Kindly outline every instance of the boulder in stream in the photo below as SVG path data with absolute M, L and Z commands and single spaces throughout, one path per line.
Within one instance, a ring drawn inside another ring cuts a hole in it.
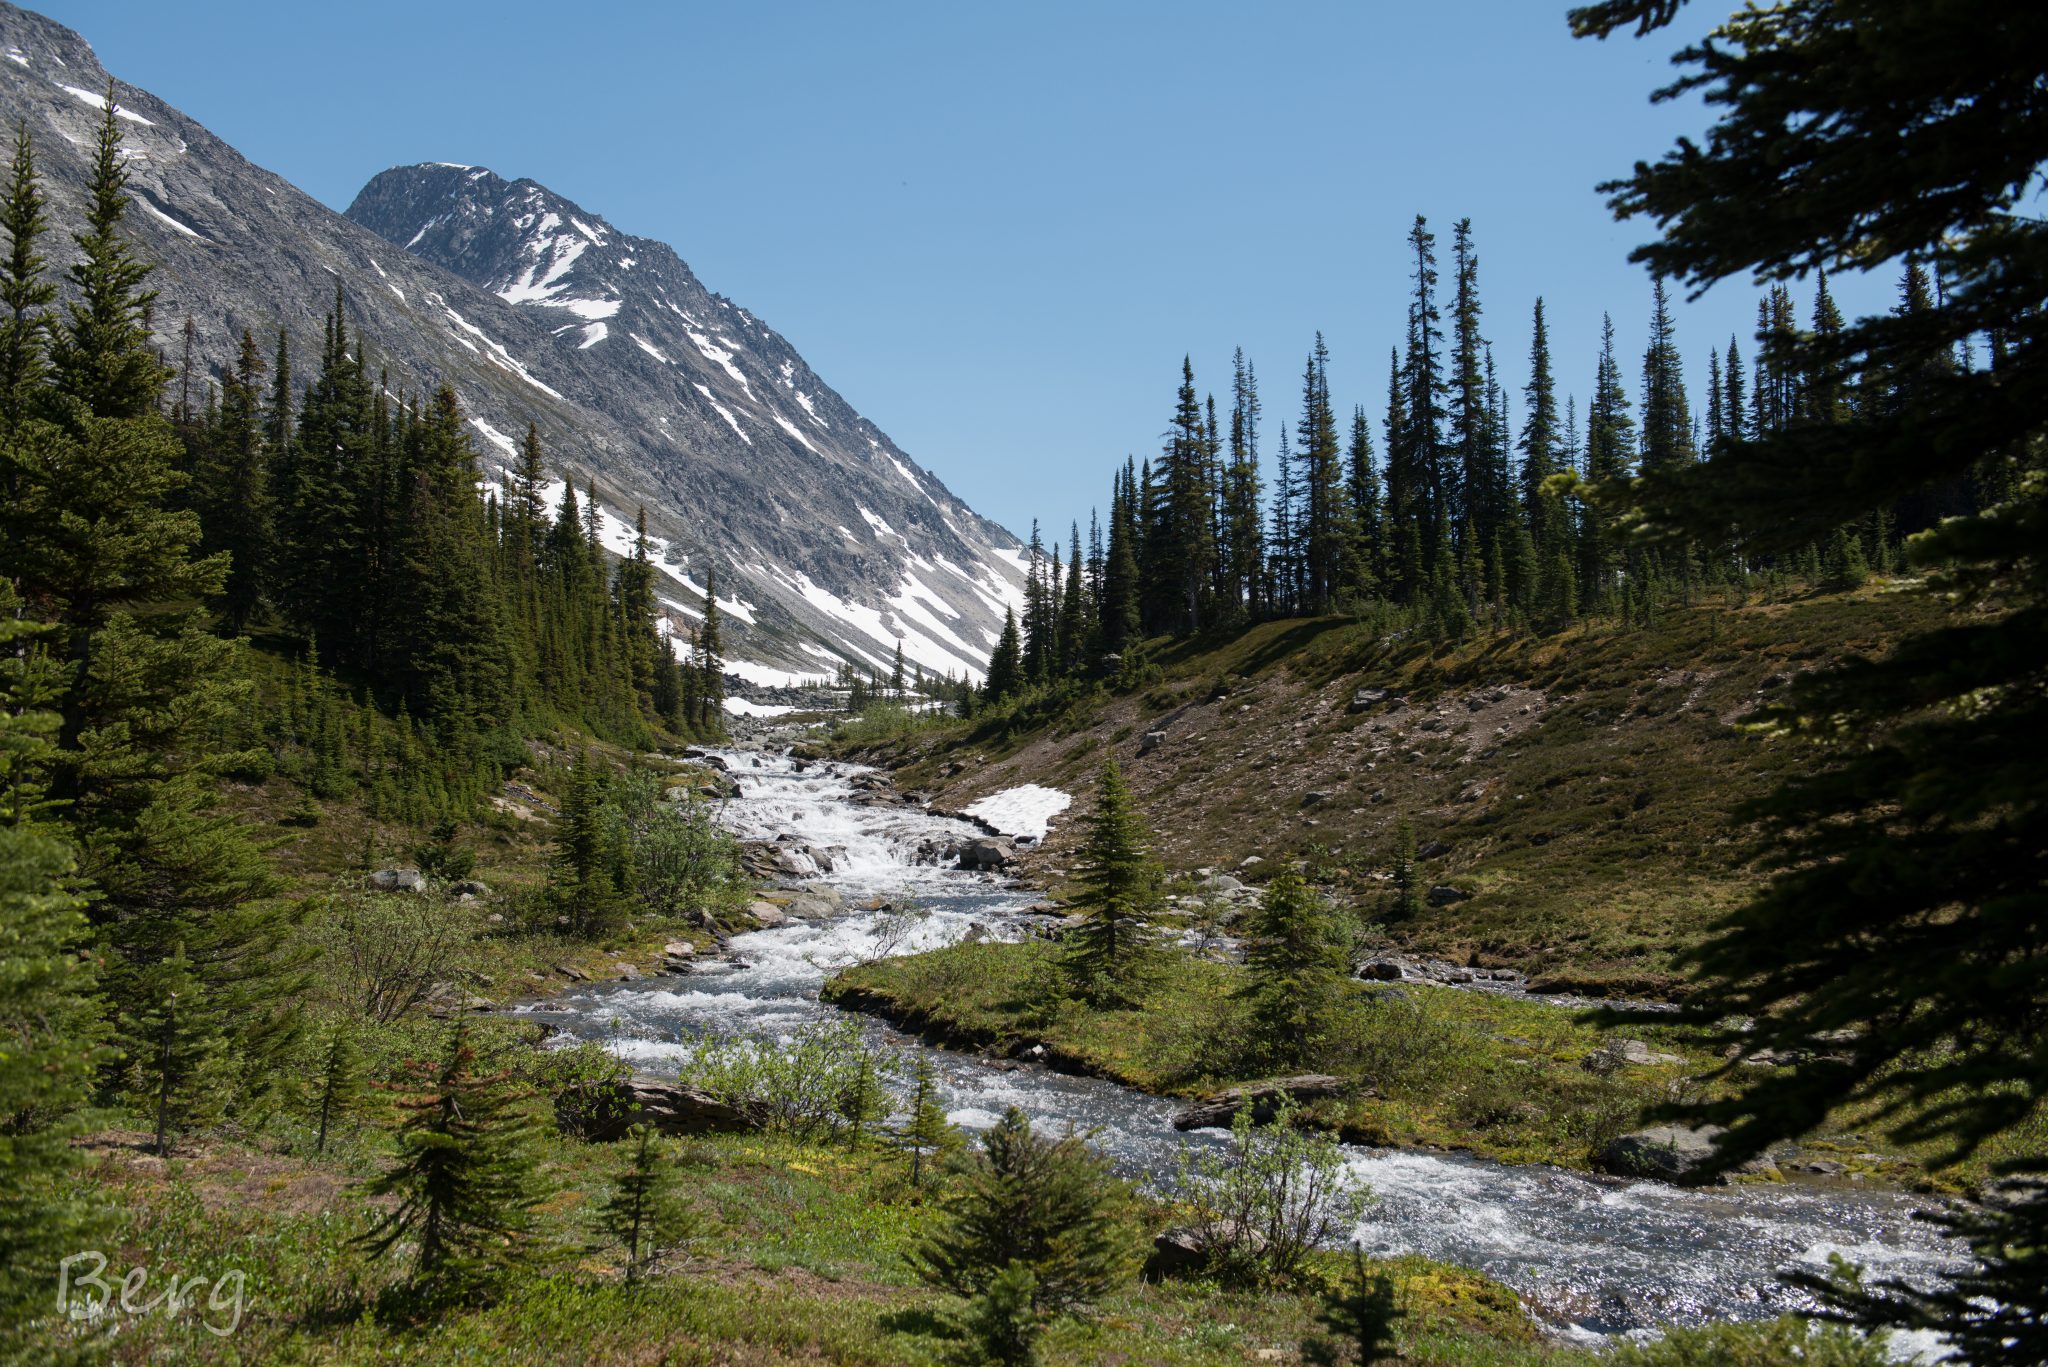
M 1698 1179 L 1713 1155 L 1716 1142 L 1725 1131 L 1720 1126 L 1651 1126 L 1619 1136 L 1601 1148 L 1595 1162 L 1603 1170 L 1619 1176 L 1649 1178 L 1677 1183 Z
M 1014 852 L 1007 841 L 992 838 L 981 838 L 969 842 L 960 849 L 959 868 L 992 872 L 1003 870 L 1009 863 Z

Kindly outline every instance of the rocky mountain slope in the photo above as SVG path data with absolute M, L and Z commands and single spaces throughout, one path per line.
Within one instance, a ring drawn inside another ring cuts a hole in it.
M 1342 617 L 1263 623 L 1234 638 L 1159 644 L 1160 681 L 1136 691 L 1055 698 L 855 748 L 856 757 L 897 769 L 899 782 L 954 810 L 1023 785 L 1048 785 L 1074 797 L 1043 843 L 1020 851 L 1023 868 L 1057 887 L 1069 880 L 1102 761 L 1114 757 L 1148 818 L 1162 863 L 1178 876 L 1205 872 L 1182 891 L 1233 893 L 1287 861 L 1302 861 L 1396 952 L 1527 978 L 1538 987 L 1604 996 L 1668 996 L 1684 988 L 1673 958 L 1756 886 L 1727 813 L 1811 758 L 1801 747 L 1751 730 L 1744 717 L 1795 673 L 1851 652 L 1873 654 L 1940 613 L 1929 598 L 1873 586 L 1860 592 L 1665 608 L 1654 627 L 1624 630 L 1596 621 L 1555 636 L 1483 636 L 1456 647 L 1381 637 Z M 1416 841 L 1416 910 L 1396 912 L 1392 879 L 1404 820 Z
M 595 481 L 613 549 L 626 549 L 635 507 L 645 505 L 665 575 L 662 592 L 680 632 L 700 615 L 706 572 L 716 567 L 734 673 L 761 686 L 829 675 L 841 661 L 887 667 L 900 640 L 906 660 L 936 672 L 977 673 L 1022 582 L 1016 538 L 975 514 L 825 385 L 781 337 L 733 303 L 707 292 L 670 247 L 628 236 L 538 186 L 459 166 L 402 167 L 374 179 L 345 218 L 245 158 L 197 123 L 143 90 L 112 81 L 131 171 L 131 231 L 158 268 L 155 326 L 171 359 L 181 359 L 189 319 L 195 374 L 218 374 L 245 327 L 266 343 L 283 327 L 304 364 L 317 355 L 322 319 L 341 288 L 352 326 L 395 389 L 451 384 L 466 410 L 487 472 L 503 467 L 529 421 L 537 424 L 558 481 Z M 58 229 L 45 244 L 56 269 L 68 262 L 92 144 L 111 80 L 83 37 L 41 16 L 0 3 L 0 120 L 29 127 Z

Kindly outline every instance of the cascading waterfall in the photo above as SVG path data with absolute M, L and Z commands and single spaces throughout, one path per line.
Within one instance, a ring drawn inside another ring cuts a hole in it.
M 1836 1252 L 1878 1275 L 1932 1280 L 1955 1267 L 1955 1249 L 1912 1213 L 1922 1203 L 1901 1192 L 1782 1183 L 1696 1190 L 1602 1178 L 1540 1166 L 1515 1167 L 1452 1154 L 1348 1148 L 1349 1163 L 1377 1200 L 1354 1236 L 1371 1254 L 1412 1252 L 1481 1270 L 1515 1287 L 1553 1328 L 1588 1336 L 1631 1332 L 1663 1323 L 1759 1317 L 1802 1308 L 1807 1301 L 1778 1279 L 1789 1268 L 1823 1271 Z M 897 805 L 861 803 L 852 781 L 864 770 L 755 752 L 721 752 L 741 791 L 724 804 L 724 823 L 745 839 L 793 838 L 832 853 L 827 881 L 847 898 L 845 915 L 737 936 L 730 959 L 675 977 L 585 987 L 524 1010 L 578 1037 L 598 1038 L 637 1067 L 660 1073 L 688 1050 L 685 1041 L 708 1032 L 781 1040 L 808 1021 L 843 1015 L 817 1001 L 819 986 L 835 970 L 880 955 L 918 952 L 953 942 L 975 927 L 997 939 L 1025 934 L 1033 895 L 983 875 L 912 863 L 919 845 L 979 835 L 965 823 Z M 1170 1174 L 1180 1144 L 1219 1142 L 1216 1133 L 1181 1135 L 1170 1127 L 1176 1104 L 1101 1081 L 934 1049 L 861 1017 L 874 1037 L 906 1056 L 925 1050 L 936 1065 L 951 1120 L 971 1128 L 987 1127 L 1008 1105 L 1020 1106 L 1040 1127 L 1084 1129 L 1132 1177 Z

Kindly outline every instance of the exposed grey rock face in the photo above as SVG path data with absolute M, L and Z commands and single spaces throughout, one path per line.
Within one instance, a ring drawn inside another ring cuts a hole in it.
M 728 610 L 725 640 L 739 677 L 766 684 L 833 673 L 841 659 L 888 668 L 900 636 L 907 660 L 935 671 L 979 671 L 1021 583 L 1016 538 L 972 512 L 825 385 L 781 338 L 737 305 L 708 292 L 668 246 L 620 234 L 601 219 L 531 183 L 459 166 L 402 167 L 374 178 L 345 218 L 268 172 L 150 93 L 115 81 L 134 202 L 128 225 L 143 254 L 157 264 L 155 326 L 168 358 L 179 360 L 190 320 L 195 373 L 218 375 L 247 328 L 268 356 L 282 327 L 304 376 L 318 357 L 323 317 L 342 288 L 351 327 L 394 390 L 450 384 L 462 404 L 487 473 L 507 464 L 528 422 L 537 424 L 556 479 L 595 480 L 613 549 L 627 546 L 635 507 L 645 505 L 666 575 L 659 587 L 683 633 L 700 612 L 706 571 L 715 565 Z M 0 4 L 0 118 L 29 126 L 57 228 L 44 242 L 55 275 L 68 263 L 108 77 L 83 37 L 34 13 Z

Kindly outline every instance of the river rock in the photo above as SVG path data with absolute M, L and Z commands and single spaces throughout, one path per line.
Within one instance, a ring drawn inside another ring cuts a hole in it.
M 1241 1229 L 1236 1221 L 1225 1221 L 1178 1226 L 1167 1229 L 1155 1237 L 1152 1253 L 1145 1264 L 1144 1273 L 1151 1278 L 1196 1274 L 1205 1270 L 1218 1252 L 1240 1246 L 1254 1252 L 1262 1251 L 1266 1242 L 1257 1229 Z
M 1206 1128 L 1228 1128 L 1240 1107 L 1249 1102 L 1255 1123 L 1269 1123 L 1278 1112 L 1284 1097 L 1299 1102 L 1337 1094 L 1349 1089 L 1353 1083 L 1335 1076 L 1310 1074 L 1243 1084 L 1224 1089 L 1182 1110 L 1173 1120 L 1174 1129 L 1184 1131 Z
M 1609 1075 L 1624 1067 L 1651 1066 L 1683 1062 L 1680 1056 L 1654 1050 L 1639 1040 L 1615 1038 L 1607 1040 L 1602 1046 L 1586 1056 L 1580 1064 L 1587 1071 L 1602 1076 Z
M 420 893 L 426 889 L 427 881 L 421 871 L 415 868 L 390 868 L 373 871 L 368 877 L 368 885 L 374 890 L 385 892 Z
M 694 944 L 685 940 L 673 940 L 663 946 L 664 967 L 670 972 L 679 971 L 690 967 L 694 960 L 697 952 Z
M 625 1135 L 634 1125 L 645 1123 L 667 1135 L 698 1135 L 710 1133 L 742 1133 L 754 1127 L 745 1113 L 705 1092 L 672 1079 L 635 1074 L 625 1082 L 626 1104 L 603 1124 L 593 1128 L 591 1138 L 613 1141 Z
M 827 919 L 837 914 L 842 909 L 843 901 L 837 892 L 828 888 L 815 887 L 806 889 L 791 900 L 784 909 L 787 916 L 801 920 Z
M 959 868 L 981 871 L 1000 871 L 1011 862 L 1013 850 L 1007 841 L 994 838 L 981 838 L 969 842 L 962 847 L 959 857 Z
M 1682 1182 L 1699 1176 L 1712 1157 L 1717 1139 L 1726 1132 L 1719 1126 L 1690 1127 L 1661 1124 L 1621 1135 L 1607 1144 L 1596 1154 L 1596 1163 L 1603 1170 L 1621 1176 L 1653 1178 L 1671 1182 Z
M 756 901 L 749 904 L 747 914 L 754 919 L 761 928 L 766 929 L 778 928 L 787 924 L 790 918 L 783 908 L 767 901 Z

